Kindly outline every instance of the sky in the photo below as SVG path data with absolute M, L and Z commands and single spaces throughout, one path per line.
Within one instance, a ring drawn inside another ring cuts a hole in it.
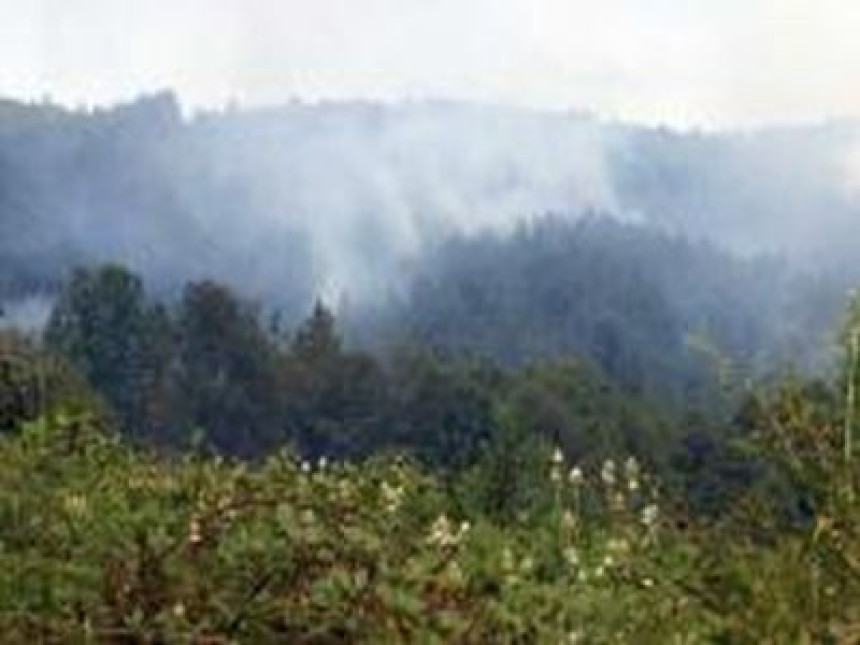
M 263 105 L 298 99 L 460 99 L 588 111 L 603 117 L 680 126 L 727 127 L 860 117 L 860 0 L 0 0 L 0 96 L 31 99 L 46 98 L 72 106 L 111 104 L 162 89 L 175 89 L 187 108 L 220 107 L 229 102 Z

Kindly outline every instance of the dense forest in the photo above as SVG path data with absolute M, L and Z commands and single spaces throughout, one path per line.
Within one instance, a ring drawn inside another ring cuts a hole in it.
M 402 354 L 389 365 L 344 349 L 322 304 L 282 345 L 254 324 L 254 313 L 213 282 L 190 285 L 174 309 L 147 303 L 140 281 L 120 267 L 76 272 L 46 331 L 46 348 L 16 334 L 0 334 L 0 487 L 0 631 L 10 640 L 125 642 L 574 642 L 854 642 L 858 635 L 858 541 L 856 434 L 860 305 L 853 301 L 845 318 L 840 367 L 831 379 L 812 380 L 790 375 L 742 393 L 732 414 L 706 432 L 679 437 L 677 421 L 579 361 L 557 360 L 510 371 L 441 361 L 428 355 Z M 267 389 L 267 378 L 278 378 L 284 389 Z M 264 410 L 270 423 L 254 424 Z M 188 443 L 170 450 L 165 441 Z
M 601 122 L 587 116 L 450 103 L 291 105 L 277 109 L 182 114 L 170 94 L 89 112 L 0 101 L 0 491 L 0 632 L 13 640 L 125 642 L 855 642 L 860 636 L 856 428 L 860 379 L 860 305 L 848 290 L 860 276 L 860 199 L 844 162 L 860 136 L 854 123 L 711 136 Z
M 47 104 L 0 103 L 0 259 L 4 266 L 0 295 L 5 300 L 53 286 L 73 266 L 113 261 L 128 265 L 160 291 L 175 289 L 188 280 L 213 279 L 237 288 L 250 297 L 275 303 L 298 320 L 322 291 L 329 298 L 376 302 L 398 289 L 427 249 L 456 236 L 512 231 L 517 225 L 552 213 L 570 222 L 590 211 L 717 245 L 733 253 L 786 256 L 799 270 L 812 269 L 830 278 L 856 278 L 851 260 L 859 238 L 857 156 L 860 128 L 852 122 L 712 134 L 655 129 L 598 120 L 586 115 L 445 102 L 419 102 L 389 105 L 369 103 L 294 103 L 279 108 L 229 109 L 184 116 L 174 95 L 166 93 L 107 109 L 71 110 Z

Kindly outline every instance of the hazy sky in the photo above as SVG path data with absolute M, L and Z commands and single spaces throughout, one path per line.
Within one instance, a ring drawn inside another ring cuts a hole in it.
M 144 92 L 172 86 L 188 106 L 221 105 L 232 97 L 243 103 L 276 103 L 292 98 L 352 98 L 449 97 L 591 110 L 605 116 L 681 124 L 719 125 L 813 120 L 860 115 L 860 0 L 0 0 L 0 96 L 29 97 L 49 96 L 64 103 L 112 103 Z

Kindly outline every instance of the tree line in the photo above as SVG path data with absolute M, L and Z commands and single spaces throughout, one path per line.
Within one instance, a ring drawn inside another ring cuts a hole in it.
M 253 458 L 285 444 L 310 457 L 353 458 L 386 451 L 406 450 L 432 466 L 447 468 L 473 464 L 492 442 L 511 440 L 503 435 L 514 426 L 521 437 L 534 434 L 556 442 L 576 458 L 593 459 L 620 451 L 634 452 L 654 461 L 664 460 L 676 438 L 667 412 L 651 400 L 622 387 L 588 359 L 567 355 L 514 368 L 465 352 L 455 356 L 427 346 L 405 341 L 374 353 L 345 344 L 333 313 L 319 300 L 302 323 L 290 329 L 258 305 L 242 299 L 229 288 L 210 281 L 189 283 L 174 302 L 150 297 L 141 278 L 119 265 L 76 270 L 60 294 L 43 335 L 45 350 L 58 357 L 90 387 L 113 420 L 131 439 L 175 448 L 202 447 L 227 454 Z

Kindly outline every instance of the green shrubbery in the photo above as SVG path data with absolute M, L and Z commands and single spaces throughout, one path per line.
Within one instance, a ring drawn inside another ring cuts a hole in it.
M 59 406 L 95 408 L 98 404 L 85 383 L 63 358 L 45 353 L 33 339 L 14 331 L 0 329 L 0 433 L 14 430 L 22 420 L 35 420 L 45 410 Z
M 372 460 L 360 465 L 299 462 L 286 454 L 273 455 L 257 466 L 198 456 L 172 460 L 133 450 L 94 429 L 87 419 L 62 417 L 27 425 L 18 436 L 5 438 L 0 453 L 2 500 L 0 599 L 3 632 L 17 637 L 133 639 L 149 642 L 197 639 L 303 642 L 362 641 L 473 642 L 524 640 L 555 642 L 572 634 L 633 635 L 655 611 L 667 614 L 647 627 L 655 638 L 686 627 L 676 619 L 671 584 L 656 571 L 657 554 L 673 549 L 661 536 L 661 520 L 649 483 L 632 460 L 624 466 L 604 466 L 601 480 L 567 468 L 559 451 L 546 463 L 545 486 L 552 503 L 504 527 L 479 514 L 459 516 L 437 482 L 405 459 Z M 631 613 L 638 607 L 649 611 L 636 620 Z
M 5 640 L 136 642 L 622 642 L 855 642 L 860 628 L 860 537 L 858 533 L 857 468 L 842 461 L 837 417 L 820 416 L 808 393 L 787 388 L 759 402 L 757 449 L 764 451 L 775 480 L 798 496 L 812 496 L 806 519 L 794 522 L 772 498 L 752 490 L 727 517 L 707 525 L 685 516 L 633 458 L 583 468 L 566 462 L 562 452 L 536 446 L 531 492 L 510 516 L 499 517 L 472 494 L 480 471 L 445 485 L 411 461 L 394 457 L 360 463 L 307 463 L 281 452 L 255 464 L 198 455 L 170 458 L 127 446 L 86 416 L 54 415 L 26 425 L 0 442 L 0 628 Z
M 311 462 L 290 451 L 270 452 L 253 460 L 224 459 L 203 442 L 195 450 L 171 453 L 115 434 L 117 415 L 104 411 L 68 369 L 21 337 L 0 336 L 0 395 L 5 433 L 0 434 L 0 638 L 1 642 L 214 643 L 452 642 L 457 643 L 860 643 L 860 465 L 856 450 L 857 397 L 856 308 L 852 306 L 845 337 L 846 357 L 840 376 L 831 382 L 787 377 L 746 396 L 716 452 L 691 441 L 686 461 L 643 463 L 626 454 L 646 447 L 667 431 L 663 423 L 576 362 L 537 366 L 508 377 L 481 373 L 456 382 L 435 362 L 404 373 L 436 376 L 403 381 L 413 391 L 398 403 L 401 414 L 410 403 L 422 443 L 446 458 L 458 455 L 459 403 L 480 382 L 493 382 L 494 393 L 463 418 L 493 420 L 473 459 L 436 461 L 415 449 L 411 458 L 399 449 L 406 442 L 391 440 L 385 451 L 340 462 L 316 454 Z M 315 372 L 305 350 L 322 346 L 305 342 L 291 382 L 302 384 L 351 362 L 342 356 Z M 695 486 L 717 470 L 716 505 Z M 327 406 L 337 388 L 322 388 L 316 402 Z M 665 481 L 665 473 L 679 476 L 683 483 Z

